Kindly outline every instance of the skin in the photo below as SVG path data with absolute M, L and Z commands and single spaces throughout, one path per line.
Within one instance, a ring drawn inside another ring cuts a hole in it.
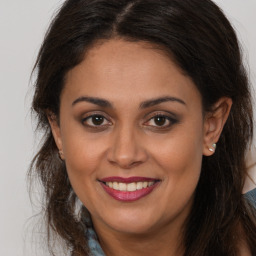
M 191 208 L 194 192 L 200 176 L 202 157 L 214 154 L 209 148 L 217 142 L 229 113 L 232 103 L 229 98 L 222 98 L 215 105 L 212 112 L 203 115 L 201 96 L 199 92 L 191 79 L 183 73 L 163 51 L 157 50 L 147 43 L 139 42 L 128 42 L 121 39 L 100 42 L 87 52 L 83 62 L 67 73 L 66 83 L 61 95 L 60 118 L 60 126 L 55 118 L 49 117 L 52 130 L 58 148 L 63 152 L 62 157 L 66 164 L 70 181 L 76 194 L 91 214 L 94 226 L 99 238 L 102 247 L 106 255 L 139 255 L 182 255 L 183 250 L 182 241 L 182 228 Z M 134 202 L 121 202 L 114 199 L 105 192 L 98 180 L 110 176 L 130 177 L 137 176 L 154 178 L 160 180 L 156 188 L 148 195 Z M 178 100 L 170 100 L 153 105 L 141 107 L 143 102 L 162 97 L 173 97 Z M 91 97 L 103 99 L 109 103 L 104 106 L 82 100 L 81 97 Z M 91 117 L 96 114 L 104 117 L 102 124 L 95 126 Z M 160 114 L 164 117 L 160 126 L 155 117 Z

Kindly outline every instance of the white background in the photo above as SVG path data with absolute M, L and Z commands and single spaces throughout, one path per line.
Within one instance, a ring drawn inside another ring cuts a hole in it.
M 30 248 L 31 246 L 31 238 L 25 240 L 26 232 L 28 236 L 27 222 L 32 213 L 27 190 L 26 179 L 26 174 L 28 167 L 36 148 L 35 139 L 33 134 L 32 123 L 30 113 L 30 107 L 32 91 L 32 87 L 29 81 L 32 68 L 43 36 L 51 17 L 56 9 L 63 1 L 57 0 L 0 0 L 0 118 L 0 168 L 1 172 L 0 185 L 0 200 L 1 204 L 0 213 L 0 255 L 7 256 L 35 255 Z M 245 60 L 250 68 L 250 75 L 252 84 L 256 89 L 256 31 L 255 27 L 256 21 L 255 13 L 256 9 L 256 0 L 215 0 L 224 10 L 237 30 L 240 39 L 244 48 Z

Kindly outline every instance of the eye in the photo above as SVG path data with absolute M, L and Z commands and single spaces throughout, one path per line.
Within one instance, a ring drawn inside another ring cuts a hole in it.
M 173 124 L 177 122 L 177 120 L 169 116 L 161 114 L 157 114 L 148 120 L 145 124 L 152 127 L 161 128 L 167 128 L 171 126 Z
M 104 117 L 103 115 L 97 114 L 93 114 L 95 115 L 91 115 L 83 119 L 82 122 L 85 125 L 91 127 L 102 127 L 111 125 L 111 122 Z

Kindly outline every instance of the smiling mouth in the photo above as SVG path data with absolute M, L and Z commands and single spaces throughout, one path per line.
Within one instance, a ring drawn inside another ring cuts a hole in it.
M 148 195 L 149 194 L 156 188 L 160 181 L 159 179 L 146 178 L 140 177 L 132 177 L 128 178 L 116 177 L 109 177 L 99 181 L 105 191 L 109 195 L 116 200 L 126 202 L 139 200 L 139 199 Z
M 155 184 L 158 181 L 151 181 L 149 182 L 145 181 L 143 182 L 134 182 L 130 183 L 114 182 L 106 182 L 105 185 L 116 190 L 121 191 L 134 192 L 132 191 L 140 190 L 144 188 L 147 188 Z

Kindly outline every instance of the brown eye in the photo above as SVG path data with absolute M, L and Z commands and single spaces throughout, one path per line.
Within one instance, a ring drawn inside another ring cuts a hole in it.
M 102 116 L 96 115 L 92 117 L 91 118 L 91 123 L 92 121 L 93 125 L 98 126 L 98 125 L 102 125 L 104 121 L 104 117 Z
M 106 119 L 103 115 L 99 115 L 95 114 L 96 115 L 92 115 L 87 117 L 82 120 L 82 123 L 87 126 L 92 127 L 99 127 L 111 125 L 111 122 Z
M 165 122 L 168 121 L 166 117 L 162 116 L 158 116 L 154 117 L 154 123 L 158 126 L 163 126 L 167 123 Z
M 169 116 L 160 114 L 156 114 L 148 120 L 145 124 L 146 125 L 151 127 L 156 128 L 162 129 L 171 127 L 174 124 L 178 122 L 177 120 Z

